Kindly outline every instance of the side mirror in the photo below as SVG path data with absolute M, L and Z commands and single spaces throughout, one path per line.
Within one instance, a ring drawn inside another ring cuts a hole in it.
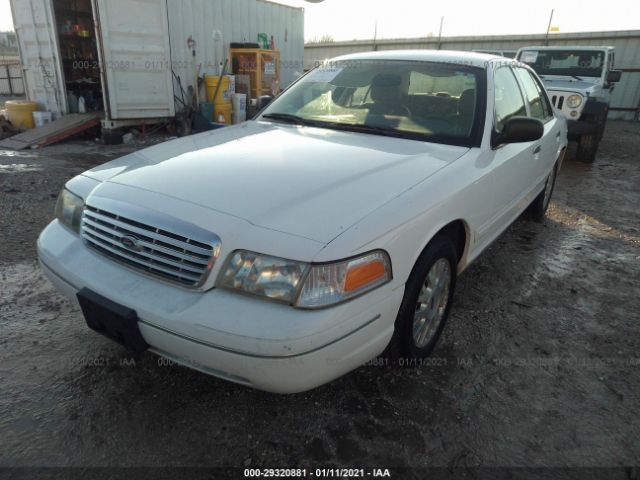
M 496 147 L 502 144 L 519 143 L 529 142 L 537 140 L 543 136 L 544 130 L 544 125 L 540 120 L 528 117 L 518 116 L 514 116 L 505 123 L 502 132 L 498 133 L 494 133 L 492 140 L 492 146 Z
M 273 99 L 273 97 L 269 95 L 264 95 L 257 98 L 257 110 L 260 111 L 266 107 Z
M 615 83 L 619 82 L 621 78 L 622 72 L 621 70 L 610 70 L 607 75 L 606 80 L 609 83 Z

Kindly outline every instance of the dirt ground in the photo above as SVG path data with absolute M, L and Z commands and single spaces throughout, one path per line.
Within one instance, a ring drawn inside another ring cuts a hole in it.
M 0 432 L 0 466 L 189 466 L 290 467 L 340 466 L 425 467 L 521 466 L 536 467 L 614 467 L 640 465 L 640 221 L 640 123 L 610 122 L 595 165 L 585 165 L 568 158 L 560 175 L 549 215 L 543 226 L 521 218 L 461 277 L 447 330 L 430 366 L 415 369 L 369 365 L 312 392 L 291 396 L 280 396 L 248 389 L 177 366 L 168 366 L 150 353 L 131 363 L 125 350 L 88 330 L 78 310 L 56 293 L 37 268 L 35 238 L 52 217 L 55 199 L 66 180 L 88 168 L 124 154 L 140 145 L 106 148 L 89 141 L 68 143 L 24 153 L 0 152 Z

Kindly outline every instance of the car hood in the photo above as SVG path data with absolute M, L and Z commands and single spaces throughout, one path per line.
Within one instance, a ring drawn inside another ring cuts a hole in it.
M 591 90 L 596 86 L 600 79 L 598 78 L 583 80 L 572 79 L 571 77 L 561 76 L 554 77 L 548 76 L 544 76 L 543 82 L 548 91 L 567 91 L 584 93 Z
M 366 134 L 252 121 L 239 125 L 163 143 L 132 154 L 93 169 L 83 174 L 102 182 L 110 182 L 158 193 L 246 220 L 254 225 L 327 243 L 371 212 L 427 178 L 464 154 L 469 148 L 451 146 Z

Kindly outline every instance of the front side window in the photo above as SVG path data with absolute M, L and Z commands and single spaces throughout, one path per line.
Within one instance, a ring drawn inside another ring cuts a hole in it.
M 602 73 L 602 69 L 604 65 L 604 52 L 595 50 L 525 50 L 520 52 L 519 60 L 534 69 L 538 75 L 559 75 L 577 77 L 600 77 Z
M 518 116 L 526 116 L 527 114 L 525 103 L 520 88 L 510 67 L 501 67 L 496 70 L 494 74 L 495 108 L 495 128 L 497 132 L 502 132 L 504 125 L 511 117 Z
M 550 107 L 547 103 L 547 99 L 544 93 L 529 71 L 523 68 L 514 68 L 516 74 L 522 83 L 529 107 L 531 116 L 543 121 L 551 116 L 551 111 Z
M 478 143 L 477 137 L 484 110 L 483 102 L 485 70 L 464 65 L 416 61 L 382 60 L 354 60 L 329 63 L 314 70 L 301 79 L 278 98 L 263 112 L 262 119 L 287 121 L 326 128 L 394 136 L 440 143 L 469 146 Z

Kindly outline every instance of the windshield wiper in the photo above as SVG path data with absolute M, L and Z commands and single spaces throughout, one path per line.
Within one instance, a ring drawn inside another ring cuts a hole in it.
M 263 118 L 282 121 L 293 124 L 308 126 L 315 126 L 316 122 L 304 118 L 296 115 L 284 113 L 270 113 L 262 115 Z
M 375 134 L 401 138 L 408 138 L 416 136 L 408 132 L 403 132 L 393 128 L 370 125 L 362 124 L 355 124 L 341 123 L 327 122 L 322 124 L 322 126 L 331 129 L 361 133 Z
M 307 119 L 296 115 L 284 113 L 269 113 L 262 116 L 263 118 L 281 121 L 297 125 L 308 126 L 361 133 L 375 134 L 401 138 L 406 138 L 415 136 L 408 132 L 402 132 L 392 128 L 368 125 L 341 123 L 326 121 Z
M 571 77 L 576 79 L 580 81 L 583 81 L 583 79 L 575 75 L 571 75 Z

